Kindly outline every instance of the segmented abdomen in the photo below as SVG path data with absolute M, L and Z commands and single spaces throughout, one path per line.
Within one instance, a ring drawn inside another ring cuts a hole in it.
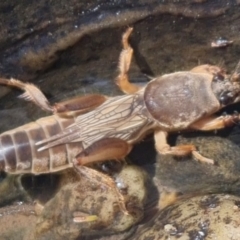
M 69 119 L 61 118 L 53 114 L 52 116 L 41 118 L 34 122 L 29 123 L 9 131 L 7 131 L 0 135 L 0 170 L 17 174 L 26 173 L 40 174 L 43 173 L 55 172 L 72 166 L 72 160 L 82 149 L 81 142 L 61 145 L 42 151 L 37 151 L 38 147 L 35 143 L 49 137 L 60 133 L 68 126 L 74 122 L 74 119 Z

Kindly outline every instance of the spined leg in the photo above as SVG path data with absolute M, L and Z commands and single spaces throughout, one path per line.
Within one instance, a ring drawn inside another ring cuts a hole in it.
M 202 119 L 196 122 L 190 126 L 190 128 L 203 131 L 208 131 L 220 129 L 224 129 L 223 128 L 232 126 L 236 124 L 240 121 L 240 117 L 238 113 L 236 113 L 232 115 L 219 116 L 221 117 L 212 116 Z
M 32 102 L 43 109 L 43 110 L 52 112 L 60 115 L 66 117 L 70 117 L 79 115 L 85 113 L 94 109 L 103 103 L 107 98 L 106 96 L 98 94 L 93 94 L 74 98 L 63 102 L 55 103 L 52 107 L 49 102 L 45 96 L 39 88 L 33 84 L 25 83 L 15 79 L 8 80 L 0 77 L 0 84 L 19 88 L 25 92 L 21 95 L 19 97 Z
M 133 51 L 133 50 L 129 44 L 128 41 L 128 39 L 133 29 L 134 28 L 128 28 L 124 34 L 123 33 L 122 40 L 123 50 L 121 51 L 119 59 L 119 70 L 120 72 L 116 79 L 116 83 L 119 87 L 124 93 L 131 94 L 136 92 L 141 88 L 136 85 L 129 82 L 128 73 L 132 57 Z
M 164 155 L 185 156 L 191 154 L 199 161 L 211 164 L 214 164 L 214 161 L 211 159 L 207 158 L 203 156 L 199 153 L 194 145 L 181 145 L 173 147 L 169 146 L 169 145 L 167 142 L 167 132 L 166 132 L 159 130 L 157 131 L 155 131 L 154 136 L 155 142 L 155 146 L 158 152 L 163 155 Z
M 19 96 L 19 98 L 22 98 L 28 101 L 30 101 L 32 102 L 46 111 L 53 111 L 52 107 L 45 96 L 44 95 L 39 88 L 34 85 L 29 83 L 25 83 L 13 78 L 9 79 L 0 78 L 0 84 L 6 85 L 12 87 L 16 87 L 26 92 Z
M 74 167 L 77 172 L 83 175 L 89 179 L 91 181 L 96 181 L 94 182 L 99 183 L 102 185 L 115 191 L 116 195 L 118 198 L 118 202 L 119 206 L 124 213 L 128 215 L 129 214 L 126 208 L 124 198 L 117 187 L 115 182 L 114 182 L 113 178 L 91 168 L 90 168 L 83 166 L 79 166 L 75 165 Z M 76 222 L 76 219 L 75 220 Z
M 80 153 L 76 156 L 76 159 L 74 163 L 77 165 L 83 165 L 100 161 L 115 159 L 117 160 L 121 160 L 129 153 L 131 149 L 131 145 L 130 145 L 125 141 L 120 139 L 114 138 L 104 138 L 95 142 Z

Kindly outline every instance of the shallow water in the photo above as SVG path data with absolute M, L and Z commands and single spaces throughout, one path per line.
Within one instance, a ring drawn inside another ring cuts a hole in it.
M 135 53 L 135 58 L 131 66 L 130 79 L 134 82 L 141 84 L 148 81 L 150 77 L 181 70 L 188 70 L 195 66 L 206 63 L 219 65 L 232 72 L 239 60 L 240 51 L 239 30 L 240 16 L 232 1 L 228 1 L 228 9 L 223 13 L 218 9 L 224 9 L 220 3 L 212 7 L 219 10 L 218 16 L 210 12 L 203 18 L 197 16 L 201 3 L 193 3 L 178 11 L 183 13 L 175 15 L 169 4 L 168 11 L 151 12 L 147 15 L 139 16 L 140 11 L 139 4 L 131 8 L 133 16 L 124 22 L 124 17 L 120 18 L 120 23 L 113 28 L 113 24 L 101 24 L 101 18 L 99 22 L 99 27 L 94 30 L 86 24 L 86 31 L 76 43 L 68 47 L 58 55 L 54 63 L 41 65 L 41 71 L 35 69 L 29 62 L 25 61 L 23 66 L 17 61 L 22 58 L 15 54 L 23 48 L 30 49 L 33 41 L 39 49 L 43 49 L 43 43 L 39 37 L 39 46 L 35 35 L 24 35 L 25 40 L 11 46 L 4 53 L 9 54 L 7 59 L 15 58 L 14 64 L 8 68 L 7 61 L 0 66 L 6 67 L 2 74 L 18 76 L 23 80 L 25 76 L 40 87 L 52 103 L 63 100 L 73 96 L 99 92 L 107 95 L 114 96 L 121 93 L 114 84 L 114 79 L 117 74 L 118 57 L 121 49 L 121 35 L 129 24 L 133 25 L 134 31 L 131 40 Z M 171 158 L 167 160 L 163 158 L 157 159 L 157 169 L 154 165 L 156 158 L 153 143 L 149 138 L 135 148 L 129 157 L 133 163 L 144 166 L 154 179 L 159 191 L 162 192 L 162 185 L 168 189 L 187 194 L 199 192 L 203 194 L 211 192 L 232 192 L 238 195 L 239 179 L 239 168 L 238 157 L 240 153 L 239 144 L 239 126 L 219 132 L 217 136 L 213 133 L 201 134 L 198 139 L 199 133 L 186 134 L 179 140 L 175 135 L 170 139 L 173 143 L 177 140 L 181 142 L 196 141 L 201 150 L 213 155 L 221 167 L 211 166 L 204 166 L 189 159 L 181 161 Z M 19 92 L 13 91 L 0 99 L 0 132 L 13 128 L 46 115 L 39 109 L 31 104 L 17 99 Z M 25 188 L 32 198 L 51 199 L 55 192 L 60 189 L 59 184 L 61 176 L 52 176 L 28 177 L 23 180 Z M 8 183 L 10 187 L 4 187 L 0 197 L 1 203 L 5 202 L 5 197 L 9 201 L 29 200 L 22 188 L 11 178 Z M 233 44 L 225 48 L 211 48 L 211 42 L 219 38 L 223 37 L 233 41 Z M 6 231 L 6 236 L 14 236 L 10 223 Z M 121 235 L 113 235 L 113 239 L 127 238 L 128 232 Z M 154 193 L 152 197 L 150 193 L 148 197 L 150 203 L 158 200 Z M 69 36 L 72 32 L 68 27 L 60 25 Z M 228 111 L 239 110 L 239 104 L 225 110 Z M 185 17 L 190 5 L 192 9 L 192 16 Z M 56 41 L 62 37 L 54 27 L 52 32 L 56 31 Z M 49 32 L 49 28 L 42 28 L 41 33 L 43 35 Z M 21 229 L 22 237 L 28 230 L 23 225 Z M 114 15 L 116 9 L 109 8 L 108 13 Z M 129 6 L 125 5 L 120 12 L 128 11 Z M 96 22 L 95 15 L 88 21 Z M 7 221 L 11 221 L 13 215 L 9 214 Z M 46 41 L 47 46 L 51 46 L 51 41 Z M 57 231 L 55 239 L 60 239 Z M 194 5 L 197 9 L 194 18 Z M 201 1 L 206 4 L 213 1 Z M 40 188 L 41 194 L 37 194 Z M 85 238 L 85 234 L 79 238 Z

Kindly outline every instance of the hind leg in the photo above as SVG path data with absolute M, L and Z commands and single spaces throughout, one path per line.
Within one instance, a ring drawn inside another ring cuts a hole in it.
M 119 74 L 116 79 L 116 83 L 123 92 L 128 94 L 132 94 L 136 92 L 140 89 L 140 87 L 136 85 L 129 82 L 128 73 L 130 67 L 133 51 L 133 50 L 129 44 L 128 40 L 133 28 L 128 28 L 124 34 L 123 33 L 122 40 L 123 50 L 121 51 L 119 59 L 119 64 L 118 69 L 119 67 Z
M 0 78 L 0 84 L 18 88 L 24 91 L 24 93 L 18 97 L 25 100 L 33 102 L 34 104 L 38 106 L 45 111 L 49 111 L 53 113 L 58 114 L 63 117 L 70 117 L 77 116 L 84 113 L 88 112 L 94 109 L 103 103 L 107 98 L 106 96 L 98 94 L 91 94 L 84 96 L 76 97 L 69 100 L 57 103 L 51 105 L 45 96 L 39 88 L 33 84 L 29 83 L 25 83 L 19 80 L 15 79 L 9 79 Z

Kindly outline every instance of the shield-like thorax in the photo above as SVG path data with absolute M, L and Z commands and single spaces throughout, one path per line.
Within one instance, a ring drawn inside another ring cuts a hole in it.
M 169 131 L 174 131 L 184 129 L 201 118 L 211 114 L 219 109 L 219 103 L 213 93 L 211 88 L 212 76 L 208 74 L 203 74 L 188 72 L 176 72 L 176 73 L 164 75 L 151 81 L 147 86 L 145 90 L 144 98 L 146 106 L 149 112 L 162 128 Z

